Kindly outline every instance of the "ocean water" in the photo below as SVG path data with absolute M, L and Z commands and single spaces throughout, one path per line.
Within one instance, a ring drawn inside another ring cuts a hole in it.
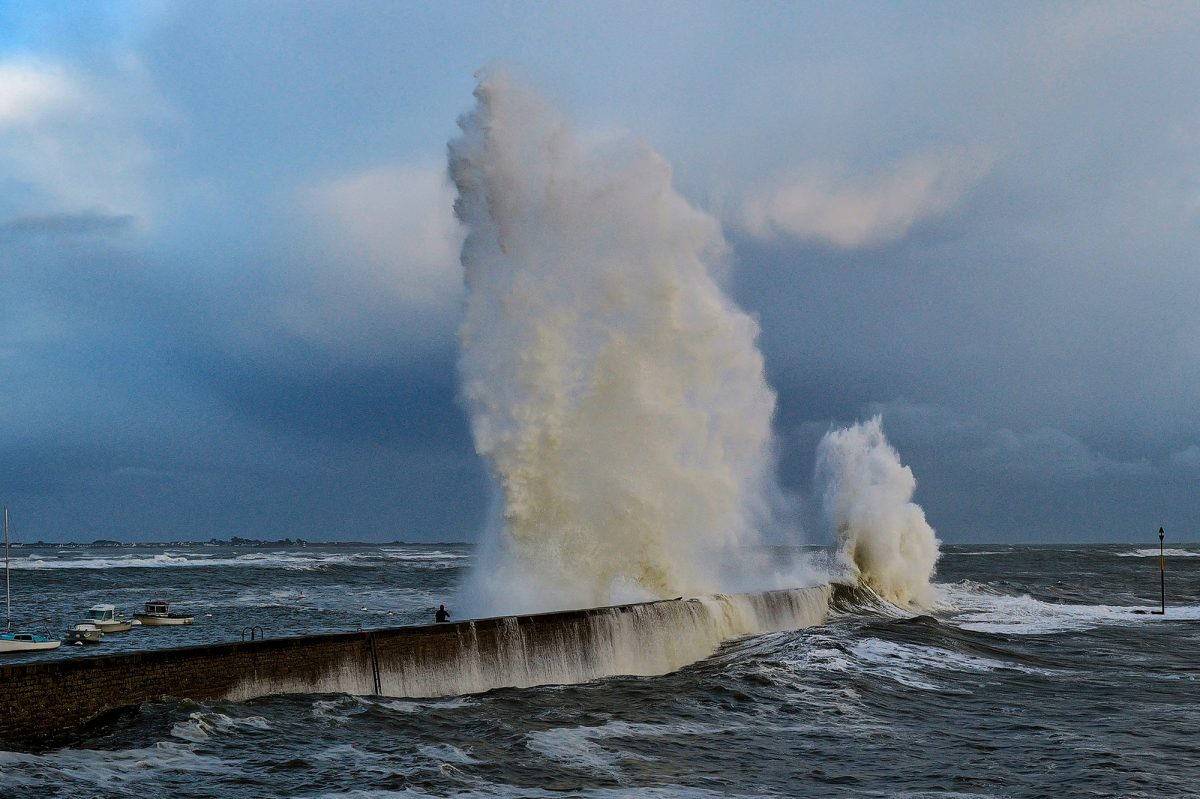
M 1158 606 L 1158 551 L 1142 544 L 1068 547 L 947 547 L 938 566 L 936 610 L 918 617 L 841 590 L 823 626 L 732 641 L 708 659 L 661 677 L 611 677 L 579 685 L 496 690 L 484 695 L 423 699 L 314 695 L 268 697 L 243 703 L 167 701 L 144 704 L 58 749 L 35 753 L 0 752 L 0 797 L 627 797 L 880 797 L 1200 797 L 1200 545 L 1173 546 L 1167 552 L 1167 615 L 1135 614 Z M 430 621 L 435 605 L 452 597 L 473 557 L 466 546 L 347 545 L 276 548 L 156 547 L 14 550 L 14 615 L 62 630 L 93 603 L 110 602 L 130 613 L 159 594 L 198 617 L 192 628 L 142 628 L 109 636 L 98 646 L 6 657 L 6 662 L 240 639 L 243 629 L 259 624 L 269 637 Z

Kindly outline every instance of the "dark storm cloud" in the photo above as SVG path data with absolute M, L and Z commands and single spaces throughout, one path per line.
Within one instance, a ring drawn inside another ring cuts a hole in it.
M 60 214 L 20 217 L 0 222 L 0 244 L 6 240 L 24 236 L 51 236 L 62 235 L 119 233 L 131 227 L 136 219 L 131 215 L 112 215 L 98 212 L 75 214 Z
M 463 425 L 464 417 L 456 401 L 457 383 L 453 353 L 441 353 L 415 363 L 389 366 L 359 366 L 337 363 L 309 369 L 291 362 L 284 368 L 269 369 L 252 362 L 208 363 L 204 370 L 212 387 L 245 419 L 278 434 L 302 440 L 309 438 L 333 438 L 345 442 L 370 442 L 390 446 L 408 443 L 418 447 L 436 443 L 467 450 L 471 446 Z M 202 371 L 189 370 L 194 377 Z
M 97 239 L 82 240 L 66 252 L 44 248 L 38 236 L 21 236 L 0 256 L 9 288 L 0 301 L 5 333 L 0 339 L 9 386 L 3 413 L 7 431 L 2 459 L 8 502 L 22 507 L 21 538 L 172 538 L 240 535 L 274 537 L 455 540 L 469 536 L 479 523 L 487 493 L 457 400 L 452 327 L 385 300 L 373 312 L 425 325 L 416 343 L 404 335 L 300 339 L 270 311 L 284 297 L 296 300 L 315 290 L 285 267 L 256 270 L 252 252 L 212 272 L 189 256 L 170 261 L 164 253 L 132 252 Z M 322 332 L 355 322 L 330 314 Z M 22 228 L 77 230 L 75 225 L 27 225 Z M 346 351 L 347 342 L 366 351 Z

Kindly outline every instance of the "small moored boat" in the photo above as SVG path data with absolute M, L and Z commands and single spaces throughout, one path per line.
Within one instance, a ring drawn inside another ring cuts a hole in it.
M 189 614 L 173 613 L 169 612 L 169 602 L 159 599 L 155 599 L 145 603 L 145 612 L 134 613 L 134 618 L 146 626 L 185 625 L 194 623 L 194 616 Z
M 126 618 L 123 612 L 118 612 L 113 604 L 98 604 L 90 608 L 87 617 L 82 621 L 95 625 L 104 633 L 122 632 L 130 630 L 132 626 L 132 621 Z
M 3 509 L 3 535 L 6 587 L 6 627 L 4 632 L 0 632 L 0 653 L 48 650 L 59 648 L 61 642 L 57 639 L 23 630 L 12 631 L 9 543 L 9 515 L 7 505 Z
M 60 645 L 61 641 L 30 632 L 2 632 L 0 636 L 0 653 L 57 649 Z
M 67 630 L 64 639 L 66 643 L 70 644 L 99 643 L 103 636 L 103 630 L 95 624 L 90 622 L 79 622 L 73 627 Z

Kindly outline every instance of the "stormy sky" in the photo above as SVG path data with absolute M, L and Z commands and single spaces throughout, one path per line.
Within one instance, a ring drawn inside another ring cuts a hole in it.
M 476 69 L 499 63 L 537 88 L 589 135 L 634 137 L 671 162 L 678 190 L 721 222 L 730 247 L 722 278 L 735 300 L 759 319 L 769 378 L 780 396 L 776 418 L 781 482 L 809 507 L 815 444 L 829 427 L 881 414 L 885 431 L 918 479 L 917 500 L 944 542 L 1148 541 L 1164 526 L 1174 540 L 1195 540 L 1200 494 L 1200 9 L 1195 3 L 403 3 L 399 2 L 0 3 L 0 488 L 19 540 L 270 538 L 471 541 L 484 520 L 490 492 L 457 397 L 456 334 L 463 294 L 444 150 L 471 98 Z M 808 540 L 827 538 L 814 513 L 805 513 Z

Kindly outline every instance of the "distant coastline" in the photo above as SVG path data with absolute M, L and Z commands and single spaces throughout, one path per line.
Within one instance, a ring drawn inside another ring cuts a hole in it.
M 348 541 L 312 541 L 300 538 L 287 538 L 274 540 L 252 539 L 235 536 L 226 540 L 214 538 L 207 540 L 181 540 L 157 542 L 150 541 L 126 542 L 109 539 L 97 539 L 91 542 L 48 542 L 40 540 L 33 542 L 25 542 L 13 541 L 10 546 L 14 549 L 25 547 L 54 548 L 115 548 L 156 547 L 235 547 L 258 548 L 295 547 L 301 548 L 313 546 L 328 547 L 373 546 L 451 546 L 469 544 L 463 541 L 413 542 L 399 540 L 380 542 Z

